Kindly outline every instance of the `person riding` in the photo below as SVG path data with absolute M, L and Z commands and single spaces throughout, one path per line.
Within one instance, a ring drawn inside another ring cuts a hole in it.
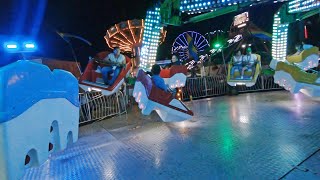
M 158 64 L 154 64 L 152 67 L 151 71 L 152 75 L 152 77 L 151 78 L 155 86 L 165 91 L 169 90 L 168 89 L 165 83 L 163 78 L 160 77 L 161 68 L 160 67 Z
M 242 72 L 242 67 L 243 69 L 242 64 L 243 58 L 242 54 L 240 50 L 237 50 L 235 55 L 232 58 L 232 64 L 233 66 L 231 70 L 231 74 L 230 74 L 234 79 L 234 74 L 235 70 L 239 70 L 237 71 Z
M 102 60 L 102 63 L 106 63 L 110 66 L 106 66 L 101 69 L 102 76 L 105 84 L 111 86 L 112 86 L 119 75 L 123 67 L 125 67 L 126 63 L 125 56 L 120 53 L 120 48 L 118 47 L 114 47 L 113 52 L 108 55 L 107 57 Z M 109 82 L 108 75 L 112 73 L 112 71 L 114 75 L 113 75 L 111 80 Z
M 302 48 L 303 50 L 307 50 L 313 47 L 313 45 L 311 44 L 309 39 L 304 39 L 306 40 L 302 41 Z
M 254 54 L 252 54 L 252 50 L 249 46 L 246 51 L 246 55 L 243 56 L 243 66 L 241 75 L 241 79 L 243 79 L 244 72 L 247 70 L 251 70 L 252 72 L 252 73 L 250 77 L 251 80 L 253 75 L 254 69 L 254 65 L 256 64 L 257 60 L 257 56 Z
M 303 50 L 301 43 L 298 43 L 295 45 L 296 53 L 292 54 L 295 55 L 299 55 Z
M 179 60 L 177 55 L 172 55 L 171 63 L 171 67 L 173 65 L 182 65 L 182 62 Z

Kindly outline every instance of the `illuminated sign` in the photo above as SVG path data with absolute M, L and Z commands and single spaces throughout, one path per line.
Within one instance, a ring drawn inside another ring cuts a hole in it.
M 193 68 L 197 65 L 202 63 L 209 59 L 209 57 L 213 55 L 222 51 L 222 48 L 227 48 L 235 44 L 236 43 L 240 42 L 243 38 L 243 37 L 241 34 L 237 35 L 233 38 L 228 40 L 228 44 L 225 44 L 227 45 L 218 49 L 212 49 L 208 52 L 210 52 L 210 55 L 206 54 L 205 55 L 201 55 L 199 56 L 199 60 L 197 61 L 193 60 L 187 63 L 186 64 L 188 70 L 189 68 L 189 70 Z
M 296 13 L 305 11 L 309 11 L 320 7 L 320 0 L 294 0 L 290 2 L 289 3 L 289 13 Z
M 244 37 L 240 34 L 238 35 L 237 35 L 233 38 L 228 40 L 227 43 L 228 41 L 228 47 L 229 47 L 234 44 L 242 40 L 243 38 Z
M 180 3 L 180 10 L 182 13 L 186 13 L 190 15 L 195 14 L 206 12 L 215 11 L 216 9 L 234 5 L 242 4 L 246 3 L 251 2 L 251 6 L 255 4 L 258 4 L 264 2 L 268 2 L 267 0 L 261 1 L 263 0 L 181 0 Z M 286 1 L 288 0 L 273 0 L 273 3 L 282 2 Z
M 249 20 L 249 14 L 248 12 L 244 12 L 244 13 L 238 15 L 234 17 L 234 26 L 237 26 L 239 28 L 246 26 L 246 24 Z
M 140 67 L 145 70 L 147 71 L 151 69 L 152 65 L 155 64 L 158 46 L 160 42 L 160 35 L 162 27 L 161 28 L 160 17 L 160 10 L 159 8 L 155 8 L 154 10 L 147 11 L 147 14 L 144 25 L 145 26 L 143 36 L 141 52 L 141 56 L 140 60 L 141 62 Z

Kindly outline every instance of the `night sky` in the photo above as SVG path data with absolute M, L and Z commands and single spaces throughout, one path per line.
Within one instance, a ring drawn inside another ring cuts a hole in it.
M 93 48 L 76 40 L 71 40 L 74 46 L 78 55 L 83 62 L 89 55 L 93 55 L 97 52 L 104 50 L 108 48 L 103 37 L 109 27 L 124 20 L 145 17 L 146 10 L 154 4 L 153 0 L 69 0 L 10 0 L 10 1 L 0 1 L 0 39 L 7 40 L 3 37 L 13 37 L 19 35 L 30 37 L 32 36 L 37 42 L 39 46 L 39 51 L 36 55 L 63 59 L 68 60 L 72 60 L 72 55 L 67 43 L 56 34 L 57 31 L 78 35 L 92 42 Z M 43 4 L 43 8 L 38 6 Z
M 57 31 L 74 34 L 83 37 L 93 43 L 93 48 L 76 40 L 72 42 L 81 61 L 86 61 L 87 57 L 108 48 L 103 37 L 109 27 L 124 20 L 133 19 L 140 19 L 145 17 L 146 11 L 158 0 L 47 0 L 12 0 L 10 1 L 1 2 L 0 23 L 0 35 L 17 35 L 34 36 L 39 45 L 39 51 L 37 55 L 45 57 L 49 57 L 70 60 L 72 60 L 71 52 L 66 42 L 55 33 Z M 241 12 L 237 12 L 217 18 L 194 24 L 189 24 L 179 27 L 167 26 L 168 34 L 166 42 L 159 48 L 160 58 L 165 58 L 169 56 L 173 40 L 181 33 L 189 30 L 193 30 L 203 34 L 207 32 L 219 29 L 228 30 L 232 22 L 233 16 Z M 270 33 L 272 29 L 273 15 L 280 5 L 268 5 L 263 8 L 259 7 L 254 8 L 250 8 L 250 16 L 252 21 L 264 30 Z M 44 8 L 39 7 L 41 4 Z

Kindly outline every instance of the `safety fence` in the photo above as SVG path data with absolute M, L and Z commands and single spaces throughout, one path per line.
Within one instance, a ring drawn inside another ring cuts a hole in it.
M 92 91 L 90 92 L 80 93 L 79 96 L 81 105 L 80 112 L 80 124 L 86 123 L 98 120 L 101 120 L 105 118 L 117 115 L 123 114 L 127 112 L 126 108 L 128 103 L 127 100 L 127 95 L 121 91 L 119 91 L 116 93 L 112 95 L 108 96 L 103 95 L 101 92 Z
M 100 92 L 93 91 L 91 92 L 80 93 L 79 96 L 81 104 L 80 113 L 80 124 L 101 120 L 105 118 L 123 114 L 127 112 L 127 106 L 130 105 L 130 100 L 129 95 L 130 90 L 123 85 L 124 88 L 113 95 L 107 96 L 104 95 Z M 231 90 L 226 81 L 226 75 L 217 75 L 215 76 L 192 78 L 188 78 L 186 82 L 186 86 L 182 89 L 183 93 L 183 101 L 187 101 L 191 99 L 196 99 L 209 97 L 216 96 L 225 95 Z M 273 76 L 262 75 L 259 76 L 255 85 L 251 87 L 247 87 L 243 85 L 234 87 L 236 90 L 241 93 L 261 91 L 268 90 L 279 90 L 283 88 L 274 83 Z
M 193 78 L 189 78 L 187 79 L 186 86 L 182 89 L 183 93 L 183 100 L 186 101 L 191 99 L 195 99 L 215 96 L 226 95 L 230 89 L 230 85 L 229 87 L 227 83 L 226 76 L 224 75 L 216 75 L 218 76 L 201 77 Z M 255 85 L 251 87 L 247 87 L 244 85 L 236 86 L 235 89 L 240 93 L 253 92 L 269 90 L 278 90 L 283 89 L 283 88 L 276 84 L 274 82 L 273 76 L 269 75 L 262 75 L 257 78 L 257 81 Z

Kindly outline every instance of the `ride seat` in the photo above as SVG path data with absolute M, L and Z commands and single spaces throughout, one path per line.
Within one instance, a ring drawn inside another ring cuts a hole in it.
M 178 73 L 182 73 L 186 75 L 188 71 L 187 67 L 184 65 L 174 65 L 169 69 L 162 69 L 160 73 L 160 77 L 165 78 L 169 78 L 173 76 Z
M 319 53 L 319 48 L 315 46 L 311 48 L 306 50 L 303 50 L 300 54 L 296 55 L 287 56 L 287 61 L 291 63 L 298 63 L 302 62 L 309 56 L 313 54 L 314 54 L 318 55 Z
M 92 75 L 92 82 L 101 82 L 100 78 L 101 80 L 102 78 L 102 74 L 100 70 L 93 70 L 91 71 Z M 123 71 L 125 71 L 127 69 L 128 65 L 129 62 L 130 64 L 130 59 L 126 57 L 126 65 L 123 69 L 122 67 L 122 71 L 120 73 Z M 115 75 L 114 74 L 113 72 L 108 75 L 108 79 L 110 80 L 113 78 L 111 77 Z M 101 68 L 101 69 L 107 65 L 103 65 L 99 64 L 99 65 Z
M 259 54 L 255 54 L 257 57 L 257 61 L 255 70 L 256 68 L 257 70 L 257 66 L 260 66 L 261 62 L 261 56 Z M 244 76 L 251 76 L 252 72 L 254 69 L 250 68 L 244 72 Z M 240 73 L 238 69 L 237 68 L 234 72 L 234 78 L 237 78 L 241 76 L 241 71 Z M 230 71 L 232 67 L 233 68 L 232 64 L 229 64 L 229 65 Z

